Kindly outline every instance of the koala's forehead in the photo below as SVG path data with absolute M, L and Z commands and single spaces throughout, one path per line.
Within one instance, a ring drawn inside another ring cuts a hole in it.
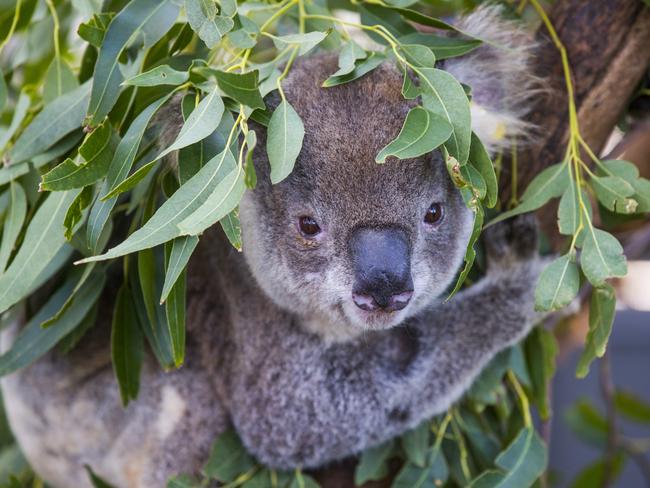
M 305 136 L 301 153 L 296 166 L 294 178 L 309 177 L 314 183 L 335 191 L 343 185 L 348 192 L 357 186 L 364 191 L 385 191 L 388 185 L 397 187 L 412 187 L 414 182 L 429 177 L 433 170 L 429 158 L 422 158 L 416 161 L 403 161 L 389 160 L 385 165 L 378 165 L 375 161 L 376 154 L 398 135 L 406 115 L 417 102 L 405 100 L 401 94 L 402 74 L 390 63 L 385 63 L 360 79 L 330 88 L 323 88 L 322 83 L 338 69 L 336 55 L 321 55 L 302 60 L 291 68 L 290 75 L 283 85 L 288 100 L 302 118 L 305 128 Z

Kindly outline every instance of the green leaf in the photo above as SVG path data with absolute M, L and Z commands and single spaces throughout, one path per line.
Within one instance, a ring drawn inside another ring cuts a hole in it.
M 266 149 L 271 167 L 271 182 L 275 184 L 281 181 L 290 174 L 301 149 L 304 136 L 304 126 L 300 117 L 289 103 L 284 99 L 274 111 L 268 126 Z
M 574 434 L 584 441 L 595 446 L 604 446 L 607 438 L 608 427 L 606 419 L 591 405 L 587 399 L 584 399 L 579 401 L 564 412 L 564 419 L 569 428 L 573 431 Z
M 235 431 L 230 429 L 220 435 L 213 445 L 209 459 L 203 470 L 206 476 L 213 478 L 224 483 L 232 482 L 237 476 L 246 472 L 255 466 L 254 460 L 246 451 Z
M 635 191 L 634 198 L 638 203 L 636 211 L 642 213 L 646 213 L 650 212 L 650 180 L 643 178 L 638 178 L 633 181 L 632 185 Z
M 246 73 L 233 73 L 221 71 L 216 71 L 215 74 L 219 88 L 229 97 L 242 104 L 254 109 L 264 109 L 265 105 L 258 88 L 258 79 L 259 73 L 257 69 Z
M 460 174 L 465 183 L 469 188 L 471 194 L 479 200 L 483 200 L 487 194 L 487 185 L 479 171 L 471 164 L 460 166 Z
M 399 134 L 393 141 L 380 150 L 375 159 L 377 163 L 384 163 L 387 157 L 392 156 L 402 159 L 407 159 L 417 157 L 432 151 L 448 140 L 452 133 L 452 127 L 447 121 L 435 114 L 421 107 L 415 107 L 409 111 Z
M 571 180 L 568 173 L 568 167 L 566 163 L 560 163 L 552 166 L 545 169 L 534 178 L 528 186 L 521 198 L 521 203 L 516 207 L 499 215 L 488 224 L 490 226 L 496 223 L 517 215 L 535 210 L 541 207 L 553 198 L 559 197 L 563 194 Z
M 576 297 L 579 290 L 580 280 L 578 268 L 575 262 L 575 257 L 573 253 L 569 253 L 556 259 L 549 265 L 545 267 L 539 278 L 535 292 L 535 309 L 541 311 L 556 311 L 566 306 Z
M 19 128 L 26 116 L 31 103 L 31 99 L 24 89 L 20 94 L 13 111 L 11 122 L 8 128 L 0 132 L 0 152 L 1 154 L 7 144 Z
M 164 303 L 173 287 L 183 271 L 186 267 L 192 254 L 198 243 L 199 239 L 195 236 L 182 236 L 172 240 L 172 246 L 166 270 L 165 279 L 162 293 L 160 299 L 160 303 Z
M 184 266 L 178 271 L 179 266 L 178 257 L 173 255 L 174 250 L 173 247 L 175 243 L 167 242 L 165 246 L 166 273 L 165 282 L 171 266 L 177 268 L 171 273 L 178 274 L 166 298 L 165 305 L 165 310 L 171 343 L 172 355 L 175 366 L 179 367 L 183 364 L 185 356 L 185 330 L 186 300 L 186 267 Z M 164 296 L 164 290 L 161 295 Z M 177 250 L 177 254 L 181 252 Z M 171 258 L 174 258 L 173 263 Z
M 257 37 L 259 33 L 259 26 L 245 16 L 239 15 L 234 16 L 234 25 L 233 30 L 230 31 L 227 36 L 231 43 L 236 47 L 240 49 L 248 49 L 254 47 L 257 42 Z
M 628 419 L 637 422 L 645 424 L 650 424 L 650 404 L 632 392 L 618 390 L 614 396 L 615 404 L 617 412 Z
M 30 293 L 32 285 L 65 243 L 65 238 L 63 234 L 63 222 L 68 208 L 79 192 L 75 190 L 66 192 L 58 192 L 49 195 L 38 209 L 27 228 L 23 243 L 8 269 L 0 277 L 0 314 Z
M 498 184 L 493 164 L 484 146 L 476 134 L 472 132 L 471 139 L 470 152 L 468 161 L 473 167 L 477 169 L 486 185 L 485 205 L 489 208 L 492 208 L 496 205 L 498 192 Z
M 118 292 L 114 307 L 111 336 L 111 351 L 113 368 L 119 387 L 122 404 L 125 408 L 130 401 L 137 399 L 140 383 L 140 372 L 144 355 L 144 345 L 142 331 L 137 320 L 137 313 L 128 287 L 125 283 Z
M 326 79 L 322 86 L 327 88 L 354 81 L 378 67 L 385 60 L 385 56 L 376 52 L 372 52 L 364 59 L 357 60 L 355 63 L 355 68 L 350 72 L 346 74 L 337 76 L 333 75 Z
M 195 109 L 191 112 L 173 143 L 159 154 L 156 159 L 160 159 L 171 152 L 188 146 L 204 139 L 214 132 L 221 122 L 224 112 L 224 105 L 216 87 L 206 97 L 202 99 Z
M 69 207 L 64 218 L 64 226 L 65 230 L 64 235 L 67 240 L 71 240 L 78 226 L 84 219 L 84 210 L 89 206 L 92 201 L 93 195 L 93 188 L 89 186 L 82 189 L 82 190 Z
M 77 32 L 80 37 L 88 42 L 96 48 L 100 48 L 109 25 L 114 15 L 113 13 L 96 13 L 90 20 L 79 25 Z
M 78 164 L 69 158 L 42 176 L 42 180 L 39 186 L 40 191 L 58 191 L 84 187 L 91 184 L 105 176 L 107 172 L 119 141 L 118 137 L 107 121 L 99 126 L 88 136 L 78 150 L 84 161 Z
M 160 65 L 150 70 L 135 76 L 124 81 L 122 84 L 130 86 L 142 86 L 147 87 L 165 85 L 179 85 L 185 82 L 189 79 L 189 73 L 185 71 L 179 71 L 175 70 L 168 65 Z
M 393 481 L 391 488 L 435 488 L 444 484 L 449 476 L 448 468 L 442 450 L 433 448 L 429 454 L 427 466 L 421 467 L 411 462 L 406 462 Z
M 599 286 L 603 284 L 606 279 L 613 277 L 621 277 L 627 275 L 627 265 L 622 246 L 614 236 L 602 230 L 594 228 L 592 225 L 588 225 L 585 231 L 586 232 L 580 261 L 583 272 L 589 281 L 595 286 Z
M 560 200 L 558 211 L 558 227 L 561 234 L 568 235 L 574 235 L 579 229 L 581 209 L 575 184 L 571 183 L 567 187 Z M 590 200 L 585 192 L 581 190 L 581 199 L 587 210 L 590 221 L 592 216 Z M 585 233 L 583 228 L 576 242 L 581 247 Z
M 87 247 L 94 252 L 100 251 L 97 247 L 100 237 L 116 202 L 115 198 L 104 201 L 102 199 L 109 193 L 110 189 L 118 186 L 127 176 L 135 158 L 147 125 L 159 108 L 169 99 L 169 94 L 154 102 L 142 111 L 131 124 L 116 149 L 108 169 L 106 177 L 98 198 L 91 209 L 88 221 L 86 237 L 87 241 Z
M 355 470 L 355 485 L 359 486 L 368 481 L 382 479 L 387 476 L 388 472 L 387 462 L 393 451 L 394 444 L 392 440 L 380 445 L 364 450 L 358 463 Z
M 625 463 L 625 458 L 622 453 L 616 453 L 610 465 L 606 465 L 605 460 L 599 460 L 589 465 L 580 473 L 577 476 L 570 486 L 573 488 L 590 488 L 604 486 L 606 478 L 611 483 L 615 484 L 622 470 Z
M 94 473 L 90 466 L 86 464 L 84 467 L 86 470 L 94 488 L 114 488 L 110 484 Z
M 239 207 L 237 207 L 222 219 L 220 221 L 223 230 L 232 246 L 237 250 L 241 252 L 242 248 L 241 227 L 239 219 Z
M 320 43 L 327 37 L 328 32 L 323 32 L 314 31 L 302 34 L 291 34 L 278 37 L 273 36 L 273 41 L 276 48 L 281 51 L 289 47 L 297 47 L 299 56 L 307 54 L 310 51 Z
M 1 114 L 4 110 L 6 103 L 8 95 L 7 85 L 6 84 L 2 70 L 0 70 L 0 112 Z
M 116 102 L 120 91 L 120 86 L 124 78 L 118 65 L 119 57 L 128 44 L 138 37 L 143 37 L 145 50 L 155 44 L 173 25 L 178 15 L 179 7 L 169 0 L 133 0 L 112 19 L 104 37 L 95 66 L 93 77 L 93 82 L 88 111 L 89 124 L 94 126 L 100 123 L 111 110 Z
M 416 44 L 401 44 L 399 49 L 409 63 L 425 68 L 433 68 L 435 64 L 436 59 L 434 54 L 428 47 Z
M 401 443 L 409 461 L 421 468 L 425 467 L 427 461 L 430 442 L 429 440 L 431 429 L 431 422 L 427 419 L 417 427 L 408 431 L 401 436 Z
M 11 181 L 8 193 L 9 197 L 9 209 L 7 215 L 4 220 L 4 225 L 2 231 L 2 239 L 0 242 L 0 276 L 2 276 L 15 245 L 25 219 L 27 211 L 27 201 L 25 193 L 21 185 L 17 182 Z
M 459 276 L 453 289 L 445 301 L 450 300 L 453 296 L 461 287 L 468 275 L 473 265 L 476 255 L 475 245 L 480 235 L 482 229 L 484 218 L 484 212 L 482 207 L 478 206 L 474 211 L 474 222 L 472 232 L 468 242 L 464 260 L 465 264 Z
M 547 393 L 549 384 L 555 372 L 556 357 L 559 351 L 556 339 L 552 332 L 546 330 L 542 327 L 536 327 L 530 335 L 525 344 L 528 361 L 528 367 L 531 374 L 531 378 L 533 386 L 533 399 L 539 410 L 540 416 L 544 419 L 550 418 L 550 402 Z
M 546 449 L 543 442 L 532 426 L 523 428 L 509 446 L 503 451 L 499 455 L 494 461 L 497 466 L 505 471 L 504 476 L 496 486 L 500 488 L 520 488 L 532 486 L 535 480 L 542 474 L 546 467 L 547 461 L 547 456 Z
M 189 475 L 178 475 L 180 476 L 175 476 L 169 479 L 167 483 L 166 488 L 200 488 L 201 485 L 190 477 Z
M 597 357 L 601 357 L 604 355 L 613 324 L 615 313 L 615 305 L 616 301 L 615 292 L 611 285 L 605 283 L 599 287 L 594 288 L 591 296 L 589 316 L 589 330 L 586 337 L 585 348 L 579 360 L 576 373 L 579 378 L 585 377 L 588 373 L 591 362 Z
M 60 96 L 73 90 L 79 86 L 79 82 L 67 63 L 59 57 L 55 57 L 50 65 L 46 74 L 43 89 L 43 100 L 45 104 L 49 103 Z
M 632 196 L 635 192 L 634 188 L 625 180 L 617 176 L 613 176 L 597 177 L 595 176 L 591 178 L 591 183 L 598 199 L 606 208 L 615 212 L 627 214 L 635 211 L 638 204 L 635 200 L 627 197 Z
M 380 25 L 387 29 L 393 36 L 398 37 L 415 32 L 415 30 L 412 25 L 402 19 L 400 15 L 395 12 L 391 9 L 367 3 L 359 7 L 361 24 L 371 26 Z M 369 35 L 375 42 L 386 45 L 387 41 L 381 36 L 371 32 Z
M 298 468 L 295 472 L 294 477 L 288 488 L 320 488 L 320 485 L 311 477 L 302 473 Z
M 217 191 L 217 198 L 224 187 L 223 183 L 230 174 L 237 170 L 237 164 L 229 150 L 225 150 L 213 158 L 186 183 L 169 198 L 142 227 L 129 236 L 126 240 L 103 255 L 91 257 L 80 262 L 87 262 L 105 260 L 121 256 L 158 245 L 181 235 L 181 231 L 178 225 L 187 217 L 192 215 Z M 204 210 L 209 210 L 210 204 Z M 241 181 L 241 187 L 245 186 Z
M 77 326 L 91 309 L 101 294 L 105 281 L 104 273 L 99 272 L 93 274 L 85 287 L 81 290 L 75 300 L 55 322 L 52 326 L 45 329 L 41 328 L 41 323 L 57 312 L 61 305 L 72 292 L 76 278 L 73 273 L 59 290 L 52 295 L 42 308 L 21 331 L 9 350 L 0 357 L 0 377 L 32 364 L 32 363 L 41 357 Z
M 451 155 L 456 158 L 461 165 L 465 164 L 468 159 L 471 142 L 471 119 L 469 101 L 463 88 L 453 76 L 442 70 L 434 68 L 412 67 L 418 76 L 423 92 L 423 104 L 425 108 L 440 116 L 452 125 L 453 131 L 451 136 L 445 145 Z
M 182 235 L 197 235 L 226 216 L 237 207 L 246 188 L 242 169 L 233 159 L 232 162 L 235 166 L 229 173 L 225 175 L 202 205 L 198 208 L 190 215 L 180 222 L 178 226 Z
M 185 8 L 190 25 L 195 32 L 204 43 L 211 49 L 217 45 L 223 36 L 231 30 L 234 26 L 234 21 L 228 16 L 217 15 L 217 6 L 214 1 L 206 0 L 185 0 Z
M 11 165 L 30 159 L 46 150 L 66 135 L 81 126 L 88 103 L 90 84 L 87 82 L 46 105 L 40 113 L 36 116 L 19 137 L 12 149 L 10 155 Z
M 482 44 L 480 40 L 471 39 L 455 38 L 438 36 L 427 33 L 426 34 L 418 32 L 399 37 L 399 41 L 404 44 L 419 44 L 428 47 L 433 53 L 438 61 L 457 56 L 461 56 L 470 52 Z
M 339 69 L 330 77 L 337 77 L 351 73 L 355 68 L 357 60 L 368 58 L 368 53 L 356 43 L 352 40 L 344 45 L 339 54 L 338 61 L 338 65 Z

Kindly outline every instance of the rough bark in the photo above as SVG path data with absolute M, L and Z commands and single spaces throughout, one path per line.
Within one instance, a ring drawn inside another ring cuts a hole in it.
M 559 0 L 554 6 L 549 16 L 567 50 L 573 74 L 576 102 L 582 136 L 595 152 L 599 153 L 627 104 L 630 97 L 650 65 L 650 11 L 641 0 Z M 544 168 L 562 160 L 565 151 L 568 132 L 568 107 L 560 55 L 542 25 L 537 35 L 539 43 L 535 67 L 537 74 L 545 79 L 548 86 L 548 94 L 538 96 L 531 120 L 540 128 L 538 137 L 518 155 L 518 193 Z M 315 473 L 323 488 L 354 488 L 354 461 L 347 461 Z M 556 232 L 555 209 L 546 209 L 540 215 L 544 229 L 552 234 Z M 506 162 L 501 183 L 501 202 L 507 202 L 511 195 L 509 167 Z M 390 487 L 391 479 L 378 483 L 365 484 L 366 488 Z

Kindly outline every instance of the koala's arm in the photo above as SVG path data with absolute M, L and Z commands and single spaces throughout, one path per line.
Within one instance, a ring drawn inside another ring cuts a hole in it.
M 535 254 L 534 227 L 529 220 L 518 219 L 513 223 L 498 226 L 490 235 L 491 270 L 486 278 L 449 302 L 430 309 L 414 319 L 400 334 L 388 331 L 376 333 L 347 344 L 325 345 L 318 339 L 291 326 L 281 326 L 282 340 L 273 340 L 275 332 L 260 328 L 260 337 L 246 339 L 255 342 L 260 358 L 240 357 L 233 366 L 230 381 L 231 419 L 246 447 L 263 463 L 276 468 L 312 467 L 350 455 L 398 435 L 429 417 L 445 410 L 463 393 L 485 364 L 499 351 L 521 339 L 537 319 L 533 309 L 533 292 L 540 266 Z M 405 344 L 409 352 L 403 355 Z

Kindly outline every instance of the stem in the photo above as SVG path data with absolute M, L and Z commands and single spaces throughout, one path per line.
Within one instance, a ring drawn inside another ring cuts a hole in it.
M 297 55 L 298 51 L 298 47 L 294 47 L 290 57 L 282 73 L 278 78 L 277 83 L 277 88 L 283 102 L 287 100 L 286 99 L 281 83 L 283 79 L 284 80 L 288 74 L 290 68 Z
M 508 370 L 507 375 L 508 379 L 516 393 L 519 400 L 525 426 L 530 428 L 532 425 L 532 419 L 530 413 L 530 407 L 529 402 L 521 385 L 512 370 Z
M 22 0 L 17 0 L 15 10 L 14 16 L 9 31 L 6 36 L 0 44 L 0 54 L 5 46 L 9 41 L 13 35 L 19 19 L 22 5 Z
M 53 22 L 54 26 L 53 31 L 53 36 L 55 55 L 56 58 L 60 58 L 60 50 L 59 39 L 60 25 L 57 12 L 52 0 L 45 0 L 48 8 L 52 17 Z
M 607 417 L 607 438 L 603 466 L 603 477 L 601 487 L 604 488 L 611 486 L 613 479 L 613 470 L 614 460 L 617 450 L 617 433 L 616 429 L 617 423 L 617 418 L 614 397 L 615 387 L 612 380 L 610 362 L 607 350 L 600 361 L 600 387 L 602 396 L 605 404 Z
M 469 482 L 472 478 L 468 463 L 468 452 L 463 435 L 459 428 L 456 419 L 460 416 L 455 408 L 451 411 L 453 412 L 453 417 L 451 422 L 452 428 L 457 441 L 460 454 L 460 461 L 461 469 L 466 480 Z

